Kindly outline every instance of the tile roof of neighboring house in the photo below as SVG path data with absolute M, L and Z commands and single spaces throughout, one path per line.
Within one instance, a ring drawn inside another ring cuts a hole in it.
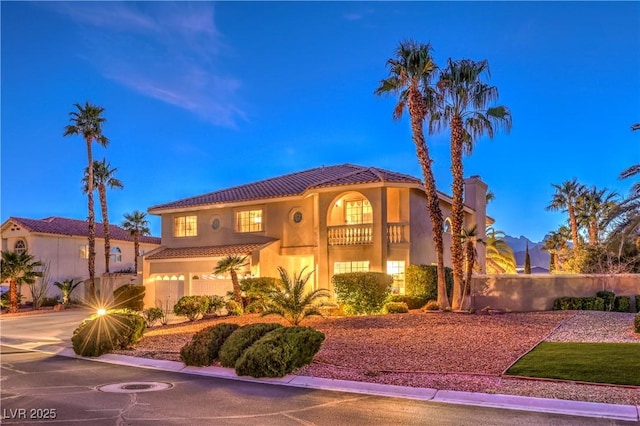
M 189 207 L 204 205 L 245 201 L 260 199 L 302 195 L 307 190 L 326 187 L 383 182 L 408 183 L 420 185 L 421 181 L 415 177 L 387 170 L 371 167 L 365 167 L 348 164 L 342 164 L 311 169 L 234 187 L 151 207 L 149 211 L 164 209 L 169 209 Z
M 164 248 L 146 256 L 147 260 L 169 259 L 184 258 L 211 257 L 222 257 L 232 255 L 248 255 L 255 250 L 265 245 L 262 243 L 255 243 L 253 244 L 245 244 L 214 246 L 178 248 Z
M 11 221 L 20 225 L 31 232 L 60 235 L 77 236 L 88 236 L 88 221 L 58 217 L 50 217 L 42 219 L 30 219 L 26 218 L 10 217 L 7 221 Z M 128 231 L 116 225 L 109 224 L 110 240 L 133 241 L 133 238 Z M 160 237 L 143 236 L 139 238 L 140 243 L 160 244 Z M 102 223 L 96 223 L 95 234 L 97 238 L 104 238 L 104 229 Z

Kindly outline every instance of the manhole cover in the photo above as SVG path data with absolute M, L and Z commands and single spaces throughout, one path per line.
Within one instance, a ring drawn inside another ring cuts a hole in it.
M 161 382 L 126 382 L 122 383 L 118 383 L 99 386 L 96 389 L 103 392 L 116 393 L 130 393 L 147 392 L 167 390 L 173 388 L 173 384 Z

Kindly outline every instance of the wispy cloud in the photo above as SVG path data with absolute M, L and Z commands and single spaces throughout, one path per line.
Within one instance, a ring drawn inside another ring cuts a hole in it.
M 233 127 L 246 118 L 242 110 L 237 106 L 239 102 L 237 92 L 241 85 L 239 80 L 224 73 L 220 66 L 220 53 L 228 48 L 223 41 L 223 36 L 217 31 L 214 20 L 214 9 L 211 3 L 197 2 L 74 2 L 70 3 L 52 3 L 52 7 L 71 18 L 77 24 L 85 43 L 85 51 L 80 53 L 108 78 L 146 96 L 183 108 L 216 125 Z
M 343 15 L 344 19 L 351 21 L 361 20 L 363 17 L 363 15 L 358 13 L 348 13 Z

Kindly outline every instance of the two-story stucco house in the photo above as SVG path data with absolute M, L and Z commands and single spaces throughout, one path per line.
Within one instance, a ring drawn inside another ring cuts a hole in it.
M 2 251 L 26 251 L 40 261 L 44 263 L 49 263 L 49 277 L 51 281 L 61 281 L 71 278 L 85 280 L 89 277 L 87 264 L 88 254 L 88 221 L 58 217 L 50 217 L 43 219 L 34 219 L 11 217 L 1 226 L 2 244 Z M 134 247 L 133 238 L 127 230 L 115 225 L 110 225 L 110 238 L 111 244 L 110 263 L 110 273 L 126 270 L 132 270 L 134 266 Z M 104 229 L 102 223 L 96 223 L 96 277 L 102 275 L 105 271 L 104 240 Z M 160 246 L 160 239 L 156 237 L 142 236 L 140 240 L 140 249 L 142 253 L 150 251 Z M 53 287 L 49 290 L 52 295 L 57 292 L 57 288 Z M 23 289 L 22 293 L 28 300 L 29 292 Z M 80 290 L 75 292 L 80 295 Z
M 404 294 L 404 270 L 410 264 L 430 264 L 436 261 L 432 238 L 430 218 L 426 209 L 426 197 L 420 180 L 411 176 L 377 168 L 344 164 L 311 169 L 155 206 L 148 209 L 151 214 L 161 215 L 162 231 L 162 247 L 143 255 L 143 279 L 147 289 L 145 303 L 152 306 L 168 299 L 174 302 L 183 295 L 202 294 L 224 294 L 232 288 L 228 277 L 211 274 L 220 259 L 228 255 L 247 255 L 248 265 L 241 275 L 278 277 L 277 267 L 282 266 L 292 274 L 305 267 L 314 272 L 309 285 L 313 288 L 330 288 L 333 274 L 356 271 L 373 271 L 386 272 L 394 277 L 394 292 Z M 486 184 L 476 177 L 465 180 L 465 220 L 468 227 L 476 225 L 482 239 L 487 221 L 486 210 Z M 451 210 L 451 198 L 439 192 L 443 214 L 448 218 Z M 450 263 L 449 248 L 452 235 L 445 233 L 445 262 Z M 484 248 L 478 245 L 478 260 L 483 270 L 485 262 Z M 447 219 L 444 230 L 451 227 Z

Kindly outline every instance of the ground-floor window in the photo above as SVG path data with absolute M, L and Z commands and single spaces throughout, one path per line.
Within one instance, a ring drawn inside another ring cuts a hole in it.
M 348 262 L 334 262 L 334 274 L 346 273 L 351 272 L 369 272 L 369 261 L 350 261 Z
M 393 276 L 392 293 L 395 294 L 405 294 L 405 261 L 387 261 L 387 274 Z

